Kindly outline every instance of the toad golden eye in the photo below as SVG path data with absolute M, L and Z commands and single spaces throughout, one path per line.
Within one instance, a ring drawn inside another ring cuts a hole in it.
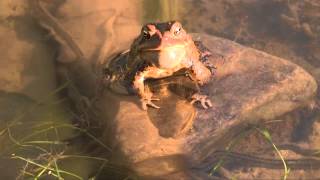
M 145 30 L 143 32 L 143 37 L 146 39 L 150 39 L 150 37 L 151 37 L 149 32 Z
M 181 27 L 177 27 L 174 32 L 174 35 L 179 35 L 180 31 L 181 31 Z

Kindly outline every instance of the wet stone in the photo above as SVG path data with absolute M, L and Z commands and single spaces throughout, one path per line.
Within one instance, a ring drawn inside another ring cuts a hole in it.
M 214 104 L 213 108 L 205 109 L 188 103 L 188 94 L 196 89 L 190 79 L 183 77 L 175 77 L 149 83 L 150 88 L 161 100 L 154 102 L 162 108 L 158 109 L 149 108 L 146 112 L 140 108 L 138 97 L 119 95 L 107 90 L 95 105 L 101 110 L 100 116 L 106 121 L 106 128 L 104 136 L 113 147 L 114 151 L 121 155 L 116 160 L 120 159 L 140 175 L 147 177 L 164 176 L 175 172 L 184 171 L 192 167 L 198 167 L 217 150 L 222 149 L 236 136 L 251 125 L 260 123 L 277 117 L 300 107 L 308 105 L 312 100 L 316 92 L 317 86 L 316 82 L 308 73 L 298 66 L 286 60 L 249 48 L 240 45 L 231 41 L 212 36 L 195 34 L 193 39 L 202 41 L 213 53 L 224 57 L 223 63 L 215 58 L 209 59 L 213 64 L 217 64 L 218 68 L 210 83 L 200 88 L 202 92 L 208 94 Z

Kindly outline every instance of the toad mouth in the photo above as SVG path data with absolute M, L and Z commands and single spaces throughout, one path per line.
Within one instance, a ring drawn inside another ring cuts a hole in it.
M 176 51 L 178 49 L 185 49 L 186 47 L 186 45 L 184 44 L 178 44 L 180 45 L 175 45 L 163 47 L 151 48 L 144 48 L 139 51 L 144 52 L 148 52 L 159 51 L 157 52 L 162 51 Z

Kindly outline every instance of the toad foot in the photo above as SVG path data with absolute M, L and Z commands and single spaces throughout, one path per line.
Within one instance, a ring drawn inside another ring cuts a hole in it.
M 145 97 L 141 99 L 142 107 L 143 110 L 147 110 L 148 105 L 149 106 L 154 108 L 159 109 L 160 107 L 154 104 L 152 101 L 158 101 L 161 99 L 157 98 L 152 98 L 152 96 L 149 96 Z
M 208 99 L 208 96 L 199 94 L 195 94 L 191 97 L 192 99 L 193 100 L 189 103 L 194 104 L 196 102 L 200 102 L 202 106 L 205 109 L 209 109 L 207 108 L 212 107 L 212 103 L 210 99 Z

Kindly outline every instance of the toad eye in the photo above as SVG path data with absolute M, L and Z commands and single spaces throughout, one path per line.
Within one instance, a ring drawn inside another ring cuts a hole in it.
M 144 39 L 150 39 L 151 36 L 149 32 L 145 30 L 144 29 L 143 34 Z
M 175 34 L 176 36 L 180 34 L 181 30 L 181 27 L 177 27 L 174 32 L 174 36 Z

